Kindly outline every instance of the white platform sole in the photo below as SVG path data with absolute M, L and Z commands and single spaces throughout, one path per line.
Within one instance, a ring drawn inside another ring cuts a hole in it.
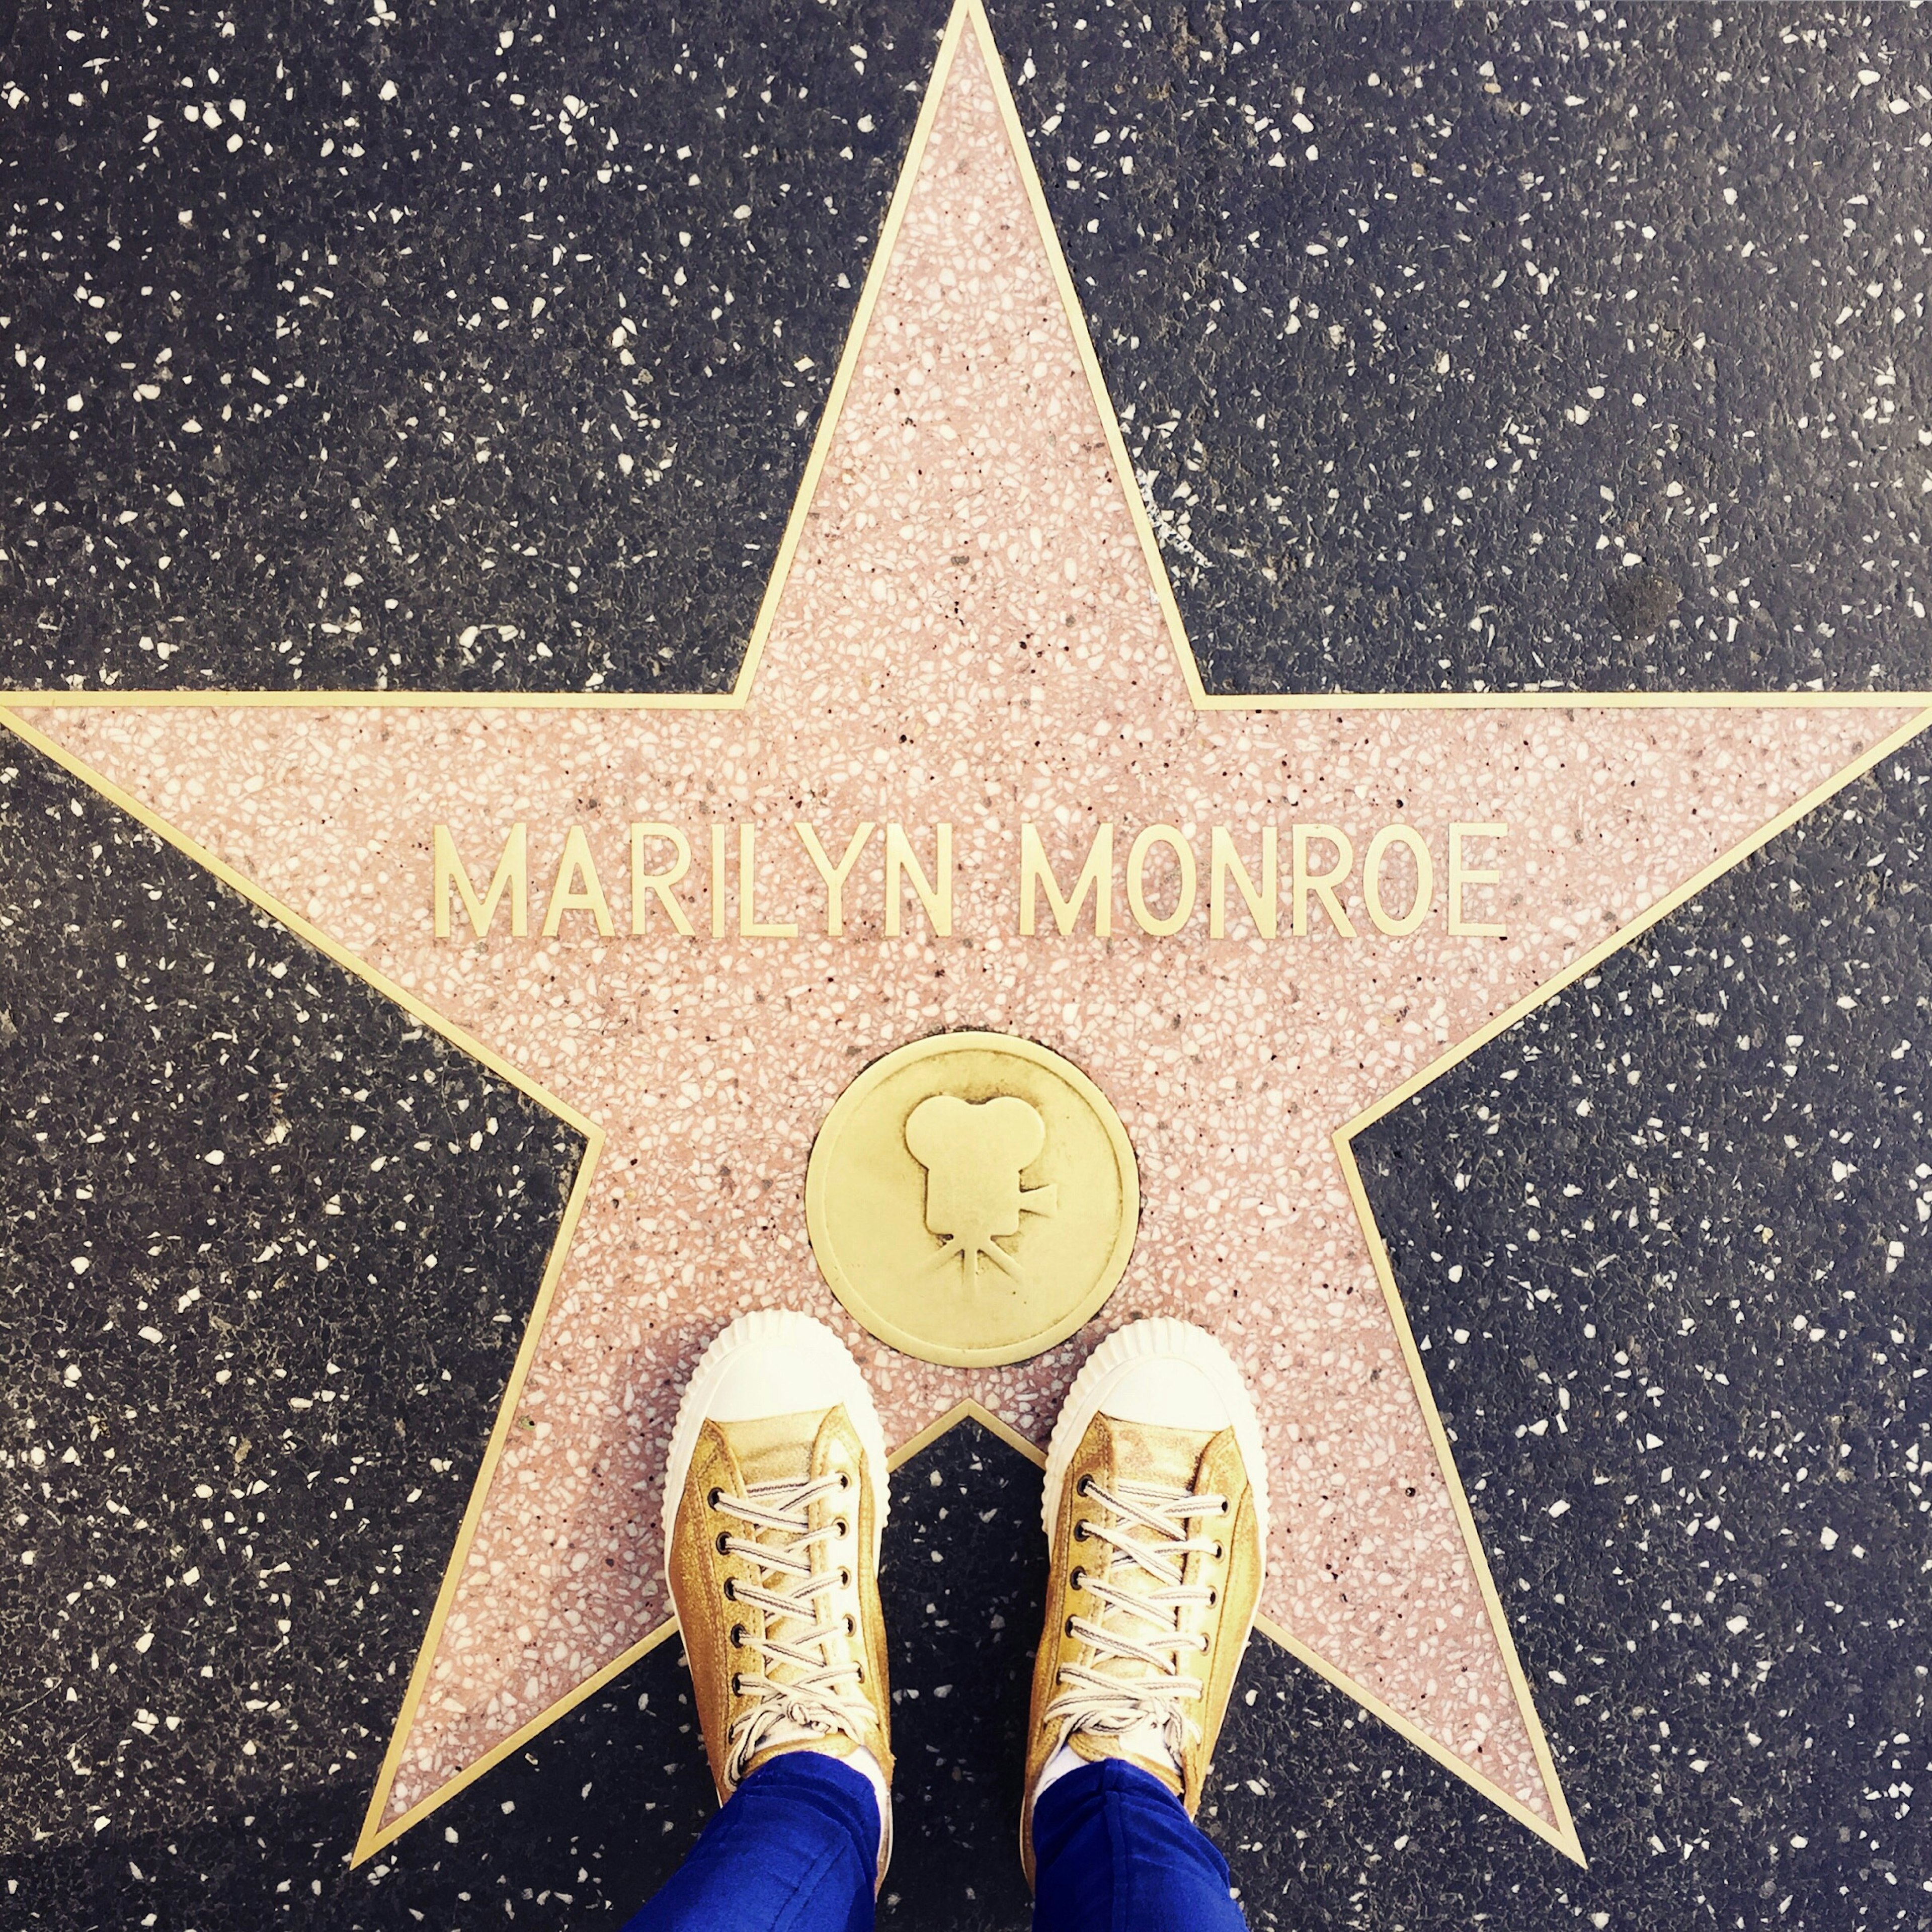
M 850 1352 L 830 1328 L 805 1313 L 767 1309 L 738 1317 L 714 1339 L 700 1358 L 681 1400 L 670 1444 L 662 1504 L 662 1528 L 667 1555 L 699 1435 L 730 1365 L 747 1348 L 782 1350 L 789 1380 L 795 1376 L 799 1396 L 794 1408 L 802 1410 L 843 1404 L 860 1437 L 876 1500 L 873 1560 L 876 1564 L 889 1505 L 890 1482 L 884 1436 L 868 1386 Z
M 1268 1505 L 1266 1467 L 1259 1424 L 1241 1376 L 1222 1346 L 1204 1329 L 1169 1318 L 1152 1318 L 1131 1324 L 1108 1338 L 1087 1360 L 1072 1384 L 1054 1428 L 1048 1452 L 1042 1494 L 1042 1526 L 1050 1542 L 1058 1522 L 1060 1498 L 1067 1469 L 1096 1414 L 1108 1412 L 1109 1396 L 1132 1375 L 1151 1361 L 1178 1359 L 1208 1380 L 1234 1430 L 1254 1499 L 1258 1526 L 1265 1546 Z

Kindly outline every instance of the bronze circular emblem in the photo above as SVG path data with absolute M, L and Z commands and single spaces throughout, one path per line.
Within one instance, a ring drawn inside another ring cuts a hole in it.
M 993 1366 L 1035 1356 L 1072 1334 L 1101 1306 L 1123 1275 L 1137 1233 L 1139 1186 L 1134 1152 L 1114 1108 L 1089 1078 L 1063 1057 L 1030 1040 L 993 1033 L 961 1031 L 902 1046 L 862 1070 L 834 1102 L 812 1150 L 806 1187 L 807 1223 L 814 1256 L 829 1286 L 855 1320 L 890 1346 L 922 1359 L 956 1366 Z

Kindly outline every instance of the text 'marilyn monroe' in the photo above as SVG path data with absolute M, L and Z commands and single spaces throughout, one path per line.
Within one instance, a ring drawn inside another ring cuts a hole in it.
M 614 937 L 620 927 L 608 879 L 628 890 L 628 932 L 764 940 L 841 936 L 898 938 L 904 931 L 952 937 L 959 901 L 986 911 L 986 931 L 1035 936 L 1179 935 L 1195 922 L 1210 939 L 1276 940 L 1326 928 L 1346 940 L 1362 935 L 1358 918 L 1380 934 L 1403 938 L 1438 919 L 1449 935 L 1500 938 L 1501 844 L 1509 829 L 1496 820 L 1451 820 L 1433 836 L 1402 822 L 1376 829 L 1358 855 L 1356 837 L 1340 825 L 1317 821 L 1254 826 L 1147 825 L 1129 834 L 1109 820 L 1069 831 L 1022 821 L 1016 839 L 990 834 L 981 854 L 943 823 L 909 831 L 896 821 L 821 828 L 803 821 L 709 826 L 707 866 L 698 866 L 692 837 L 672 823 L 640 820 L 628 825 L 628 866 L 608 849 L 601 863 L 583 826 L 568 826 L 555 854 L 536 854 L 538 882 L 550 880 L 539 929 L 544 937 Z M 436 936 L 489 935 L 504 912 L 512 938 L 530 934 L 532 843 L 526 822 L 511 825 L 494 858 L 472 850 L 473 872 L 446 824 L 433 826 L 432 893 Z M 1117 917 L 1123 895 L 1131 927 Z M 970 890 L 955 894 L 962 872 Z

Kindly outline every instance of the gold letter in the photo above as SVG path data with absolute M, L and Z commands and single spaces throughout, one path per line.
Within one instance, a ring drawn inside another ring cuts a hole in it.
M 740 932 L 742 937 L 789 938 L 797 936 L 796 922 L 759 922 L 755 914 L 754 857 L 754 827 L 747 822 L 739 827 L 739 885 Z
M 861 821 L 838 866 L 833 866 L 816 832 L 810 824 L 800 820 L 794 827 L 826 886 L 827 936 L 839 936 L 842 932 L 842 886 L 874 827 L 872 821 Z
M 1340 828 L 1326 824 L 1294 825 L 1292 838 L 1292 928 L 1296 936 L 1306 935 L 1309 931 L 1307 898 L 1311 890 L 1319 897 L 1342 938 L 1356 938 L 1356 931 L 1332 889 L 1346 878 L 1353 865 L 1354 854 L 1352 842 Z M 1308 842 L 1317 838 L 1334 844 L 1339 855 L 1335 866 L 1325 873 L 1311 874 L 1306 866 Z
M 669 889 L 688 872 L 692 856 L 688 840 L 680 829 L 665 823 L 633 823 L 630 827 L 632 908 L 631 930 L 634 935 L 645 932 L 646 890 L 653 892 L 676 931 L 684 937 L 694 936 L 693 926 Z M 668 839 L 672 844 L 675 856 L 673 865 L 664 871 L 646 873 L 643 868 L 643 844 L 646 838 Z
M 1196 896 L 1197 878 L 1195 859 L 1191 848 L 1177 827 L 1159 824 L 1144 827 L 1137 836 L 1130 850 L 1126 882 L 1130 908 L 1138 925 L 1150 936 L 1165 937 L 1179 931 L 1192 914 Z M 1165 844 L 1174 853 L 1179 870 L 1176 901 L 1172 914 L 1157 918 L 1149 910 L 1144 892 L 1144 868 L 1148 855 L 1155 844 Z
M 1500 882 L 1499 868 L 1473 868 L 1465 865 L 1461 846 L 1464 837 L 1502 838 L 1508 835 L 1508 825 L 1496 822 L 1451 822 L 1449 836 L 1449 878 L 1448 898 L 1448 926 L 1451 936 L 1507 937 L 1503 925 L 1470 922 L 1465 918 L 1462 896 L 1466 885 L 1495 885 Z
M 722 938 L 725 932 L 725 874 L 726 859 L 725 830 L 722 825 L 713 824 L 710 830 L 710 919 L 712 937 Z
M 908 878 L 937 936 L 950 936 L 952 921 L 952 857 L 951 824 L 943 823 L 936 826 L 936 868 L 939 875 L 937 889 L 928 880 L 900 824 L 891 821 L 887 824 L 884 890 L 884 932 L 888 938 L 900 936 L 903 874 Z
M 511 894 L 512 936 L 527 935 L 527 867 L 526 824 L 518 821 L 512 826 L 485 897 L 479 902 L 446 824 L 434 825 L 434 931 L 438 938 L 450 936 L 448 891 L 454 884 L 477 937 L 486 937 L 506 886 Z
M 608 938 L 615 932 L 613 920 L 584 834 L 579 826 L 570 826 L 542 927 L 544 937 L 558 936 L 562 916 L 568 910 L 589 911 L 592 914 L 598 934 Z M 578 877 L 584 881 L 580 887 L 570 882 Z
M 1225 903 L 1226 884 L 1231 873 L 1246 904 L 1258 936 L 1268 940 L 1276 938 L 1278 928 L 1278 842 L 1276 829 L 1271 825 L 1263 829 L 1262 838 L 1263 885 L 1258 896 L 1252 879 L 1239 858 L 1227 828 L 1217 825 L 1212 829 L 1209 937 L 1217 939 L 1226 937 Z
M 1372 839 L 1364 863 L 1364 894 L 1372 923 L 1384 934 L 1402 938 L 1415 932 L 1432 909 L 1434 881 L 1432 862 L 1424 838 L 1410 826 L 1397 823 L 1382 829 Z M 1414 895 L 1410 910 L 1399 919 L 1388 914 L 1381 894 L 1380 868 L 1390 846 L 1399 843 L 1408 848 L 1413 857 L 1417 875 Z
M 1113 826 L 1104 821 L 1096 831 L 1071 900 L 1063 896 L 1034 824 L 1022 824 L 1020 891 L 1020 932 L 1031 937 L 1036 930 L 1036 886 L 1044 886 L 1056 924 L 1063 935 L 1069 934 L 1090 890 L 1095 895 L 1095 933 L 1101 938 L 1112 935 L 1112 865 Z

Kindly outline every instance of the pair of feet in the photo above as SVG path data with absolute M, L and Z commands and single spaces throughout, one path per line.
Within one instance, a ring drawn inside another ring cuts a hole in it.
M 1030 1882 L 1034 1802 L 1048 1784 L 1083 1762 L 1119 1756 L 1154 1775 L 1193 1814 L 1253 1617 L 1264 1568 L 1267 1505 L 1258 1426 L 1237 1370 L 1212 1336 L 1184 1323 L 1155 1318 L 1120 1329 L 1090 1356 L 1071 1388 L 1050 1440 L 1042 1512 L 1052 1563 L 1031 1702 L 1020 1841 Z M 805 1315 L 769 1310 L 739 1318 L 711 1343 L 685 1392 L 674 1432 L 664 1503 L 668 1580 L 690 1665 L 706 1750 L 721 1802 L 761 1765 L 789 1750 L 835 1754 L 872 1778 L 880 1800 L 880 1878 L 890 1854 L 890 1700 L 877 1573 L 889 1498 L 884 1439 L 857 1363 L 831 1330 Z

